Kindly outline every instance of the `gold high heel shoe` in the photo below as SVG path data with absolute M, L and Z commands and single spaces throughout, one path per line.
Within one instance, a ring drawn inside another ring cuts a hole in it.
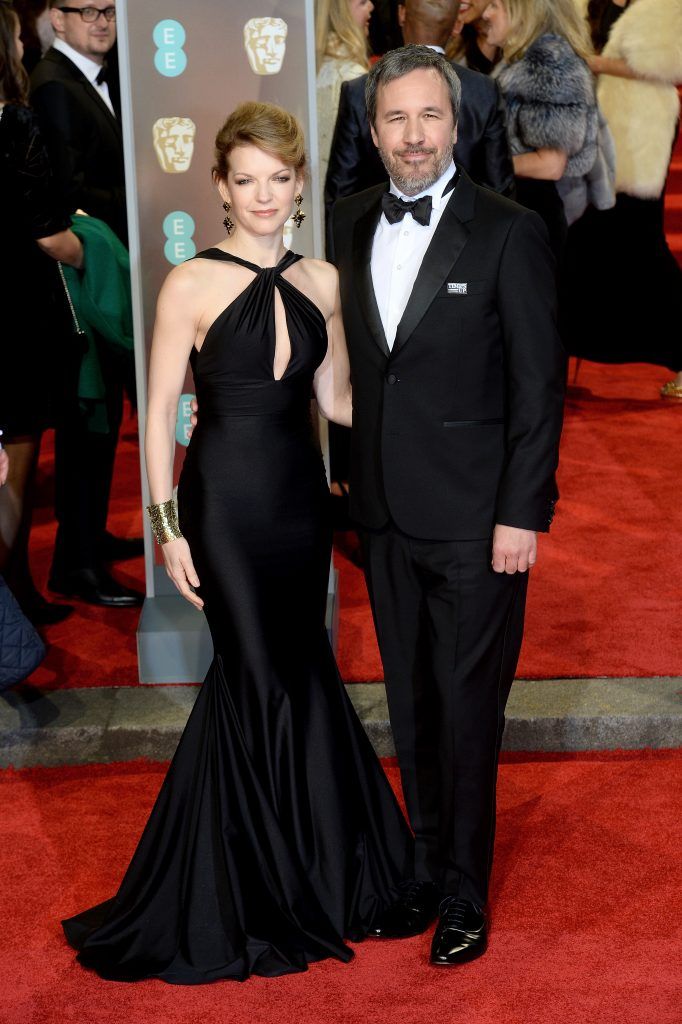
M 678 400 L 682 400 L 682 384 L 677 383 L 673 380 L 665 383 L 660 390 L 660 394 L 662 398 Z

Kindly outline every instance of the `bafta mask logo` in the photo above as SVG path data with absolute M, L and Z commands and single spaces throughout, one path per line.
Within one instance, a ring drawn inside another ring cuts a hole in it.
M 157 120 L 153 126 L 153 139 L 154 147 L 160 167 L 165 172 L 170 174 L 183 173 L 189 170 L 193 156 L 196 127 L 191 119 L 184 117 L 165 117 Z
M 288 29 L 286 22 L 280 18 L 266 17 L 256 17 L 247 21 L 244 27 L 244 44 L 251 69 L 256 75 L 270 75 L 279 73 L 282 67 L 286 48 L 286 40 Z

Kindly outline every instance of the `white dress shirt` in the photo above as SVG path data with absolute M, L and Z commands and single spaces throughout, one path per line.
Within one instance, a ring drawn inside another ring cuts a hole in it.
M 409 201 L 428 195 L 432 196 L 432 210 L 429 225 L 421 225 L 414 220 L 411 213 L 406 213 L 402 221 L 390 224 L 383 212 L 374 235 L 371 259 L 371 275 L 378 307 L 388 346 L 392 349 L 395 340 L 397 329 L 406 307 L 425 254 L 445 208 L 454 190 L 443 195 L 444 190 L 455 173 L 455 165 L 452 161 L 441 177 L 430 187 L 416 196 L 406 196 L 390 181 L 390 191 L 402 199 Z
M 113 115 L 116 116 L 111 100 L 107 82 L 97 84 L 96 80 L 103 66 L 81 54 L 60 38 L 56 38 L 52 44 L 54 49 L 59 51 L 70 59 L 88 80 L 93 87 L 99 94 Z

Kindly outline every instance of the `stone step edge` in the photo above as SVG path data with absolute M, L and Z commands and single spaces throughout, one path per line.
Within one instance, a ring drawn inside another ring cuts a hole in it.
M 167 760 L 172 756 L 199 688 L 195 687 L 159 686 L 151 687 L 105 687 L 56 691 L 46 694 L 28 687 L 6 693 L 0 701 L 0 768 L 115 762 L 138 759 Z M 530 752 L 558 752 L 627 749 L 676 749 L 682 747 L 682 677 L 660 677 L 649 679 L 620 678 L 541 680 L 525 680 L 513 687 L 507 708 L 503 750 Z M 348 692 L 379 756 L 391 756 L 395 753 L 387 711 L 385 689 L 379 682 L 349 685 Z

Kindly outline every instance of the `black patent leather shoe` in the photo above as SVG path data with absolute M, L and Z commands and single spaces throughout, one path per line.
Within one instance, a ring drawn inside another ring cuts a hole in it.
M 406 938 L 420 934 L 425 931 L 436 917 L 442 895 L 435 883 L 420 881 L 403 882 L 398 888 L 398 896 L 395 902 L 385 910 L 375 925 L 369 931 L 368 936 L 376 938 Z
M 74 597 L 91 604 L 114 608 L 133 607 L 141 606 L 144 600 L 144 593 L 120 584 L 103 569 L 83 569 L 51 577 L 48 582 L 48 588 L 52 591 L 68 597 Z
M 487 947 L 487 922 L 483 912 L 474 902 L 455 896 L 445 898 L 441 903 L 439 910 L 439 920 L 432 943 L 430 962 L 434 965 L 441 966 L 456 965 L 470 961 L 482 955 Z
M 142 537 L 128 538 L 123 538 L 117 537 L 107 531 L 103 536 L 99 551 L 100 556 L 103 561 L 118 561 L 125 560 L 140 556 L 144 554 L 144 542 Z

